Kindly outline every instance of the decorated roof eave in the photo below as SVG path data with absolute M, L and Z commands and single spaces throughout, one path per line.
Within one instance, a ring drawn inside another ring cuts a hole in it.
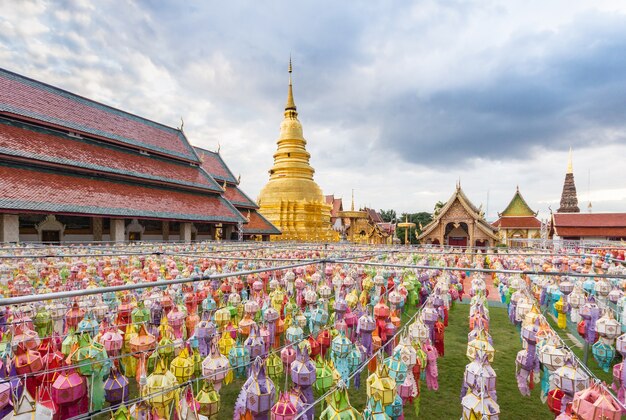
M 144 143 L 114 134 L 105 132 L 99 133 L 94 130 L 86 128 L 79 124 L 70 122 L 24 110 L 7 110 L 0 107 L 0 114 L 12 118 L 66 132 L 72 131 L 84 137 L 91 138 L 122 146 L 129 147 L 142 151 L 147 151 L 164 157 L 177 159 L 190 163 L 199 164 L 200 162 L 195 153 L 191 152 L 187 155 L 179 152 L 168 150 L 157 146 Z M 183 134 L 179 131 L 178 136 L 182 138 L 187 145 L 188 143 Z M 162 124 L 152 122 L 155 124 L 161 125 Z
M 497 229 L 495 229 L 492 227 L 487 227 L 482 223 L 477 223 L 476 226 L 486 234 L 493 239 L 498 239 L 498 236 L 493 232 L 497 232 Z
M 238 223 L 239 219 L 238 215 L 242 217 L 238 212 L 231 217 L 227 216 L 195 215 L 173 212 L 140 211 L 129 209 L 89 206 L 84 206 L 73 204 L 65 204 L 49 203 L 45 210 L 41 208 L 43 203 L 21 200 L 11 200 L 11 202 L 7 202 L 0 200 L 0 213 L 15 213 L 44 214 L 49 214 L 51 213 L 72 216 L 103 217 L 122 218 L 130 218 L 171 221 L 209 223 Z

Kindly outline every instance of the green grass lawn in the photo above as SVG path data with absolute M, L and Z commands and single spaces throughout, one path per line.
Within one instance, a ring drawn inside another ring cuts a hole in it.
M 538 383 L 529 398 L 520 395 L 515 377 L 515 357 L 522 346 L 518 330 L 509 322 L 506 309 L 491 307 L 490 312 L 490 332 L 496 352 L 492 365 L 497 375 L 496 387 L 501 413 L 500 418 L 509 420 L 524 419 L 552 419 L 553 417 L 547 406 L 542 403 L 539 396 L 540 387 Z M 460 419 L 462 412 L 459 398 L 465 367 L 469 361 L 465 355 L 467 344 L 469 305 L 457 304 L 450 312 L 450 322 L 445 334 L 445 356 L 438 361 L 439 375 L 439 388 L 437 392 L 427 390 L 425 384 L 422 384 L 422 396 L 419 419 Z M 406 409 L 405 419 L 415 419 L 414 414 Z
M 542 403 L 539 397 L 539 384 L 536 385 L 530 397 L 524 397 L 519 393 L 515 377 L 515 358 L 518 351 L 522 348 L 518 331 L 509 321 L 505 308 L 490 308 L 491 323 L 490 327 L 496 353 L 493 367 L 497 374 L 497 391 L 501 414 L 500 418 L 509 420 L 552 419 L 553 417 L 546 405 Z M 457 304 L 450 311 L 449 323 L 445 337 L 445 356 L 438 361 L 439 373 L 439 388 L 438 392 L 426 390 L 425 382 L 421 384 L 422 393 L 419 419 L 461 419 L 461 407 L 459 398 L 465 367 L 469 361 L 465 355 L 467 344 L 469 305 Z M 233 406 L 244 380 L 235 380 L 232 384 L 223 387 L 221 391 L 222 404 L 219 418 L 232 418 Z M 368 372 L 364 371 L 362 377 L 360 389 L 350 388 L 350 397 L 352 405 L 359 410 L 363 409 L 366 401 L 365 382 Z M 405 420 L 417 419 L 412 406 L 405 406 Z M 317 406 L 315 414 L 321 413 L 321 407 Z M 410 313 L 402 319 L 408 320 Z

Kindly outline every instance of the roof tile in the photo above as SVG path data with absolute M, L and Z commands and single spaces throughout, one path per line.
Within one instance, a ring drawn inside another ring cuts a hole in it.
M 85 139 L 77 139 L 49 130 L 31 127 L 18 123 L 12 123 L 0 120 L 0 153 L 16 157 L 27 158 L 35 161 L 74 167 L 120 175 L 136 177 L 160 182 L 176 184 L 215 191 L 221 191 L 220 186 L 207 174 L 198 167 L 173 160 L 169 160 L 151 156 L 147 156 L 115 146 L 103 144 Z
M 46 84 L 5 70 L 0 68 L 0 113 L 23 116 L 27 118 L 104 138 L 114 141 L 197 162 L 197 156 L 181 131 L 117 109 Z
M 225 181 L 229 183 L 238 184 L 237 180 L 232 173 L 221 157 L 219 153 L 214 152 L 194 146 L 194 148 L 202 163 L 201 167 L 217 180 L 221 181 Z
M 12 210 L 121 217 L 139 217 L 187 221 L 210 222 L 238 222 L 243 218 L 229 202 L 220 196 L 132 184 L 127 182 L 109 181 L 94 177 L 72 175 L 56 172 L 0 165 L 0 210 Z

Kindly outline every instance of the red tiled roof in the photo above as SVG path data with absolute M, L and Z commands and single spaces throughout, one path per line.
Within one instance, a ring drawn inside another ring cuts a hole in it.
M 626 213 L 555 213 L 553 215 L 556 228 L 565 226 L 572 227 L 622 227 L 626 228 Z
M 383 222 L 381 223 L 377 223 L 377 225 L 382 231 L 388 235 L 393 233 L 394 232 L 396 228 L 396 224 L 395 224 L 388 222 Z
M 493 223 L 493 226 L 498 227 L 509 229 L 513 228 L 528 229 L 539 229 L 541 226 L 541 222 L 537 218 L 530 216 L 502 216 L 497 221 Z
M 626 213 L 555 213 L 553 216 L 555 233 L 561 237 L 626 237 Z
M 244 233 L 249 234 L 280 234 L 281 232 L 258 212 L 254 210 L 250 210 L 249 215 L 250 215 L 250 219 L 248 223 L 244 225 Z M 247 217 L 248 213 L 246 211 L 242 211 L 242 214 Z
M 622 237 L 626 238 L 626 227 L 561 227 L 557 229 L 558 235 L 563 238 L 572 237 Z
M 253 201 L 235 185 L 227 185 L 226 190 L 224 196 L 227 200 L 237 207 L 252 208 L 256 209 L 259 206 Z
M 63 90 L 2 69 L 0 69 L 0 114 L 19 116 L 45 124 L 91 135 L 117 142 L 192 161 L 197 161 L 197 157 L 182 132 L 178 130 L 102 104 Z
M 208 150 L 197 147 L 193 147 L 202 162 L 201 167 L 217 180 L 237 184 L 238 182 L 219 154 Z
M 234 207 L 220 196 L 141 185 L 120 181 L 110 181 L 95 177 L 71 175 L 60 172 L 22 168 L 0 165 L 0 211 L 27 211 L 41 213 L 51 213 L 163 219 L 185 221 L 220 222 L 237 222 L 244 219 Z
M 327 195 L 326 194 L 325 199 L 326 204 L 328 204 L 332 206 L 331 211 L 331 217 L 334 218 L 338 217 L 339 212 L 343 210 L 342 205 L 342 199 L 340 198 L 335 198 L 334 195 Z
M 379 213 L 372 209 L 368 208 L 364 209 L 367 211 L 368 215 L 373 222 L 376 223 L 383 223 L 382 217 L 381 217 Z
M 198 167 L 173 160 L 168 160 L 151 156 L 147 156 L 116 146 L 108 145 L 85 139 L 77 139 L 52 131 L 40 128 L 31 127 L 17 123 L 3 123 L 0 119 L 0 154 L 9 155 L 51 165 L 73 166 L 91 171 L 105 172 L 118 175 L 136 177 L 166 183 L 172 183 L 215 191 L 220 191 L 219 185 L 207 174 Z

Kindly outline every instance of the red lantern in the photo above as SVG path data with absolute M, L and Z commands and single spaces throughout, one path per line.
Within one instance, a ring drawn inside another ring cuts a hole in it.
M 562 399 L 565 395 L 564 392 L 557 388 L 549 391 L 547 397 L 547 404 L 549 408 L 555 415 L 559 415 L 561 413 L 562 403 Z
M 313 357 L 317 356 L 320 352 L 321 351 L 321 347 L 319 343 L 313 336 L 309 336 L 308 340 L 310 345 L 310 356 Z
M 324 358 L 327 350 L 330 346 L 331 342 L 331 336 L 329 330 L 322 330 L 318 335 L 317 340 L 320 345 L 321 353 Z

